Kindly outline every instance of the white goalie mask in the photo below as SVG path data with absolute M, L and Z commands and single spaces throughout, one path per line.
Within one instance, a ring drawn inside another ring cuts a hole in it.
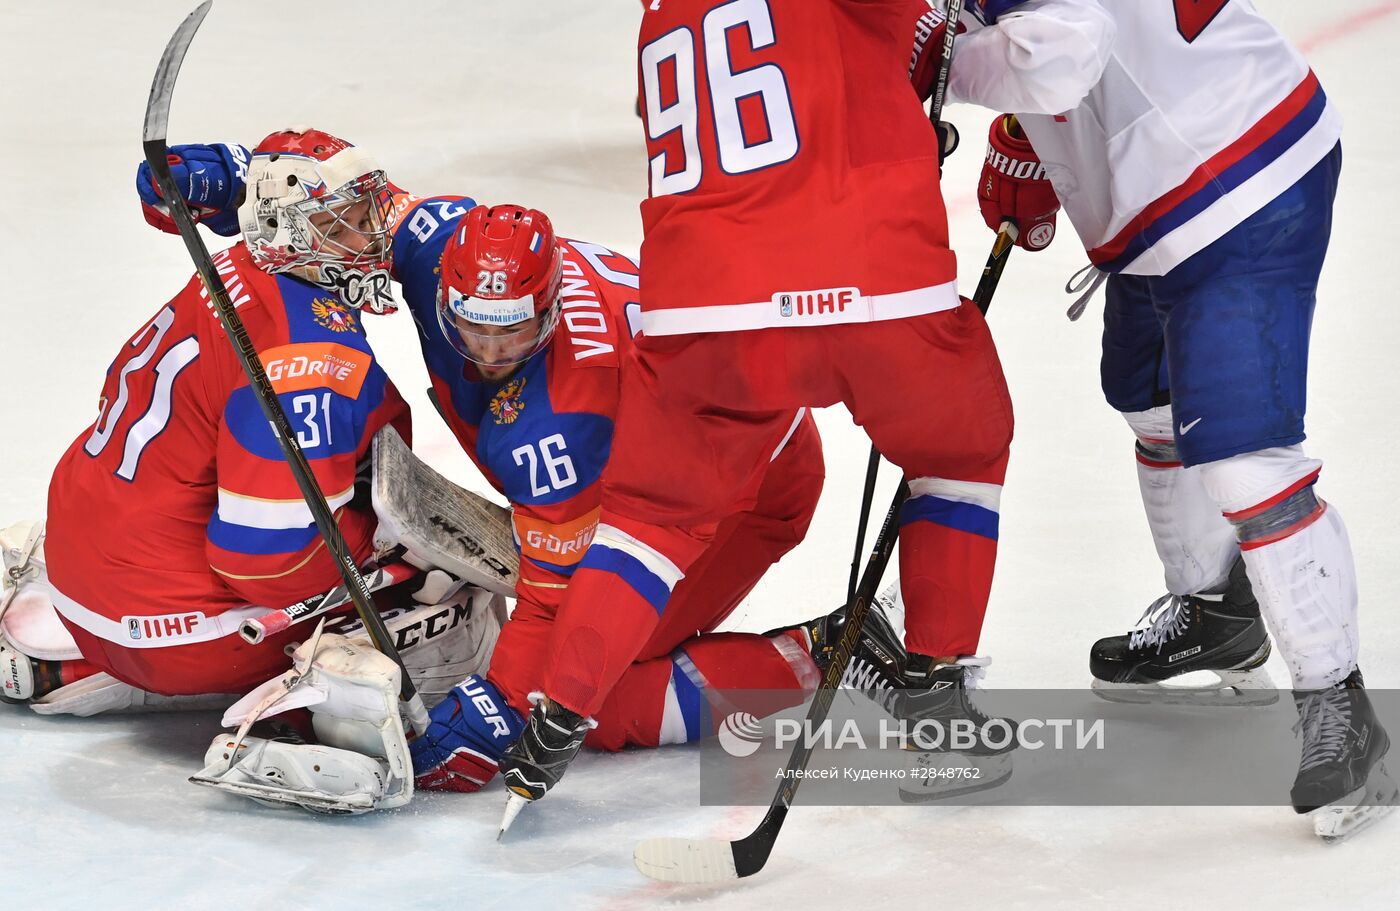
M 241 233 L 255 264 L 266 272 L 290 274 L 336 293 L 346 305 L 376 313 L 394 312 L 389 270 L 391 241 L 385 216 L 390 203 L 387 176 L 367 153 L 333 136 L 313 129 L 293 129 L 270 134 L 254 151 L 247 177 L 245 198 L 238 211 Z

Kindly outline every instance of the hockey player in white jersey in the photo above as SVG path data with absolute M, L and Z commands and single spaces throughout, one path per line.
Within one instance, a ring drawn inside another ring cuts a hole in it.
M 979 0 L 970 6 L 950 78 L 950 98 L 1013 113 L 996 119 L 978 191 L 988 225 L 1013 222 L 1023 248 L 1041 249 L 1053 239 L 1056 209 L 1062 204 L 1107 287 L 1102 367 L 1103 392 L 1135 432 L 1140 487 L 1170 593 L 1151 606 L 1145 628 L 1095 643 L 1090 659 L 1097 685 L 1131 693 L 1191 670 L 1216 670 L 1227 693 L 1246 683 L 1270 653 L 1259 610 L 1289 666 L 1304 746 L 1291 800 L 1298 813 L 1314 811 L 1318 834 L 1339 838 L 1381 815 L 1396 796 L 1381 762 L 1390 742 L 1365 693 L 1358 662 L 1357 586 L 1350 546 L 1339 512 L 1314 492 L 1322 463 L 1303 454 L 1308 337 L 1341 161 L 1340 118 L 1302 55 L 1245 0 Z

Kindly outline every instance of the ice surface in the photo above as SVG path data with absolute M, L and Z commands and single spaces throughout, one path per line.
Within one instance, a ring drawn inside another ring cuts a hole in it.
M 7 907 L 472 908 L 711 906 L 1085 908 L 1186 902 L 1199 907 L 1393 908 L 1400 823 L 1392 818 L 1342 848 L 1324 849 L 1288 809 L 800 808 L 792 814 L 768 870 L 748 882 L 713 890 L 652 885 L 631 868 L 633 842 L 649 835 L 742 835 L 758 820 L 758 809 L 698 809 L 694 750 L 582 757 L 558 795 L 527 811 L 500 845 L 493 841 L 504 795 L 422 795 L 401 812 L 333 820 L 256 808 L 184 783 L 216 729 L 212 715 L 52 720 L 0 705 L 0 786 L 7 825 L 0 886 Z M 636 0 L 534 3 L 223 2 L 216 4 L 187 58 L 171 114 L 171 142 L 258 138 L 289 123 L 313 122 L 373 150 L 405 188 L 532 204 L 550 212 L 562 234 L 636 251 L 645 158 L 633 107 Z M 103 3 L 0 3 L 5 50 L 0 95 L 0 170 L 7 178 L 0 220 L 0 524 L 42 513 L 52 464 L 93 415 L 104 371 L 123 339 L 186 282 L 192 270 L 179 240 L 146 229 L 131 189 L 146 95 L 161 48 L 194 0 Z M 1017 407 L 1018 437 L 1003 504 L 1002 559 L 982 648 L 995 657 L 990 686 L 1076 686 L 1087 682 L 1086 652 L 1093 638 L 1125 629 L 1162 586 L 1138 503 L 1129 434 L 1097 394 L 1097 304 L 1079 325 L 1065 322 L 1062 283 L 1084 260 L 1067 225 L 1051 251 L 1013 256 L 991 315 Z M 1400 338 L 1393 284 L 1396 143 L 1400 121 L 1389 74 L 1400 39 L 1400 2 L 1264 0 L 1257 4 L 1305 46 L 1330 96 L 1347 116 L 1345 171 L 1313 339 L 1309 452 L 1328 461 L 1320 493 L 1346 515 L 1362 580 L 1365 671 L 1372 686 L 1400 686 L 1397 488 L 1389 454 L 1400 450 L 1400 380 L 1393 365 Z M 821 414 L 830 480 L 807 542 L 770 574 L 731 621 L 732 628 L 759 630 L 833 606 L 843 590 L 867 444 L 841 411 Z M 405 313 L 371 325 L 376 350 L 415 408 L 418 450 L 449 477 L 486 489 L 428 406 L 410 320 Z M 972 197 L 988 112 L 954 107 L 965 145 L 949 164 L 946 187 L 965 287 L 972 287 L 990 243 Z

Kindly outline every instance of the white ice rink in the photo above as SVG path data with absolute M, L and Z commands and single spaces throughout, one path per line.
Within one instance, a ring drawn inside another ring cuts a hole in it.
M 215 728 L 209 715 L 55 720 L 0 705 L 0 902 L 9 908 L 634 908 L 658 906 L 748 908 L 1021 908 L 1150 907 L 1351 909 L 1400 907 L 1400 816 L 1337 848 L 1325 848 L 1287 807 L 1238 809 L 908 808 L 794 810 L 767 870 L 734 887 L 706 889 L 651 884 L 631 867 L 633 842 L 651 835 L 742 835 L 759 819 L 759 809 L 697 808 L 696 752 L 689 748 L 581 757 L 557 795 L 524 814 L 503 846 L 493 840 L 504 796 L 421 794 L 405 810 L 342 820 L 266 810 L 186 784 Z M 636 252 L 646 156 L 633 106 L 637 0 L 412 2 L 219 0 L 196 39 L 175 92 L 170 142 L 236 139 L 249 144 L 287 123 L 313 123 L 373 150 L 398 184 L 419 193 L 456 192 L 544 208 L 564 234 Z M 121 342 L 187 281 L 192 269 L 180 241 L 146 228 L 131 188 L 146 97 L 161 48 L 195 0 L 0 0 L 0 526 L 42 513 L 51 466 L 92 417 L 105 369 Z M 1049 252 L 1014 255 L 990 314 L 1017 409 L 1017 443 L 1002 505 L 1001 560 L 983 642 L 993 687 L 1084 686 L 1091 641 L 1128 628 L 1163 585 L 1138 498 L 1130 433 L 1098 394 L 1099 301 L 1077 325 L 1065 321 L 1063 283 L 1085 260 L 1065 223 Z M 1400 127 L 1393 74 L 1400 33 L 1400 0 L 1257 0 L 1309 56 L 1346 121 L 1343 181 L 1313 335 L 1308 452 L 1327 461 L 1320 492 L 1346 516 L 1361 578 L 1364 669 L 1371 687 L 1400 687 L 1400 530 L 1394 453 L 1400 450 L 1397 294 Z M 761 630 L 832 608 L 844 591 L 867 443 L 839 409 L 819 415 L 826 442 L 828 486 L 807 542 L 773 571 L 731 621 L 732 629 Z M 374 347 L 414 407 L 419 453 L 459 481 L 487 490 L 431 410 L 409 316 L 372 322 Z M 990 113 L 951 108 L 965 140 L 944 178 L 964 284 L 970 291 L 991 242 L 972 196 Z M 895 472 L 887 467 L 878 501 L 887 501 Z

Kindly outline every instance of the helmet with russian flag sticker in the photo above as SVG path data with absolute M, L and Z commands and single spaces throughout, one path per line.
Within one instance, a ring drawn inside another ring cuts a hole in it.
M 559 319 L 562 278 L 562 257 L 551 222 L 543 212 L 514 205 L 476 206 L 462 218 L 444 248 L 438 294 L 438 319 L 444 336 L 462 356 L 481 367 L 504 368 L 520 364 L 547 346 Z

